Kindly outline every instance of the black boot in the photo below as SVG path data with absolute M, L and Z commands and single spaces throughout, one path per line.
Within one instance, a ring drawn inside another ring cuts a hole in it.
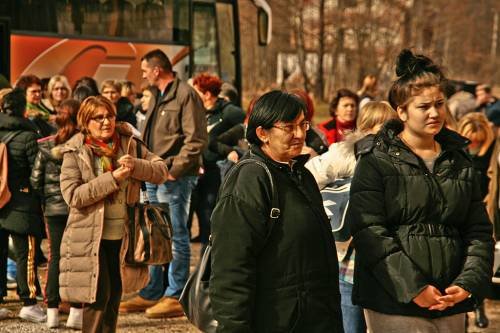
M 486 315 L 484 305 L 484 301 L 480 302 L 482 303 L 476 304 L 474 305 L 475 323 L 476 327 L 480 328 L 484 328 L 488 327 L 489 323 L 489 320 Z

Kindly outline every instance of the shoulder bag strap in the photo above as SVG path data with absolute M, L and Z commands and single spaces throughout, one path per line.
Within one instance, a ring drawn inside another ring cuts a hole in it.
M 271 193 L 272 191 L 271 200 L 271 207 L 270 212 L 268 218 L 270 223 L 267 235 L 266 240 L 270 237 L 274 224 L 278 222 L 281 212 L 279 206 L 279 201 L 277 187 L 274 181 L 274 178 L 267 165 L 263 162 L 259 160 L 253 158 L 249 158 L 240 161 L 229 171 L 225 179 L 224 185 L 235 171 L 245 164 L 254 163 L 258 164 L 260 166 L 265 170 L 271 185 Z
M 146 185 L 144 181 L 141 181 L 141 189 L 143 196 L 144 200 L 144 204 L 145 203 L 149 204 L 149 198 L 147 194 L 147 190 Z M 136 142 L 136 158 L 142 158 L 142 142 L 135 140 Z
M 9 132 L 0 139 L 0 141 L 2 141 L 7 147 L 7 144 L 18 134 L 22 132 L 20 131 L 13 131 Z

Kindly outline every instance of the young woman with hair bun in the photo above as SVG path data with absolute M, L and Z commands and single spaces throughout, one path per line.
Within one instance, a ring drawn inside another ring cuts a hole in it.
M 465 313 L 472 310 L 474 301 L 484 299 L 492 276 L 493 248 L 492 226 L 487 216 L 476 174 L 470 156 L 464 151 L 469 141 L 444 126 L 446 114 L 444 88 L 447 81 L 439 66 L 426 56 L 413 54 L 410 50 L 404 50 L 398 55 L 396 69 L 397 79 L 390 89 L 389 100 L 399 119 L 386 124 L 375 137 L 372 144 L 363 149 L 355 171 L 350 191 L 350 201 L 346 218 L 351 227 L 356 255 L 353 292 L 353 303 L 363 307 L 368 328 L 372 333 L 385 332 L 465 332 Z

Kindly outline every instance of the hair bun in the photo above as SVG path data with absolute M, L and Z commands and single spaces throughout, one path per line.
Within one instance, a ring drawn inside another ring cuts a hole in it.
M 411 50 L 407 49 L 403 49 L 398 56 L 396 62 L 396 75 L 399 77 L 413 77 L 423 72 L 431 72 L 442 76 L 442 73 L 438 66 L 429 58 L 423 55 L 415 55 Z

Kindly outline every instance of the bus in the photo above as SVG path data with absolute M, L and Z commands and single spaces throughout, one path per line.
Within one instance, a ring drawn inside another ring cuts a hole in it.
M 232 84 L 241 92 L 241 75 L 238 0 L 5 0 L 0 2 L 0 41 L 1 63 L 0 72 L 13 84 L 21 75 L 34 74 L 41 78 L 63 73 L 72 84 L 82 76 L 91 76 L 100 84 L 104 79 L 131 80 L 138 87 L 142 79 L 139 60 L 148 51 L 159 48 L 168 55 L 178 76 L 185 80 L 200 72 L 208 72 L 216 74 L 223 80 Z M 257 16 L 258 41 L 260 45 L 267 45 L 271 38 L 271 9 L 265 0 L 252 0 Z

